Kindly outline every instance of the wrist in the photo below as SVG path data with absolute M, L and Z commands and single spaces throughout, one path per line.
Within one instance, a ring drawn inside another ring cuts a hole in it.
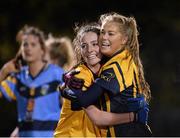
M 133 112 L 129 112 L 129 122 L 134 122 L 136 119 L 136 114 Z
M 1 70 L 1 75 L 6 77 L 9 73 L 8 69 L 5 68 L 7 67 L 3 67 Z

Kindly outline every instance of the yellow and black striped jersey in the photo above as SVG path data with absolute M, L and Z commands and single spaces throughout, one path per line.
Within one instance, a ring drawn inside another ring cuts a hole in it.
M 105 92 L 101 98 L 101 106 L 102 110 L 109 112 L 117 113 L 121 113 L 128 112 L 127 106 L 126 104 L 127 100 L 126 99 L 131 97 L 132 98 L 137 96 L 137 94 L 141 92 L 141 88 L 139 84 L 137 67 L 136 66 L 133 60 L 126 50 L 123 51 L 117 54 L 105 63 L 101 68 L 99 74 L 99 78 L 95 80 L 97 84 L 104 88 Z M 110 126 L 107 133 L 107 136 L 120 136 L 119 133 L 118 125 L 116 126 Z
M 99 72 L 99 79 L 97 79 L 96 83 L 97 83 L 104 88 L 111 92 L 115 95 L 120 93 L 123 95 L 130 97 L 136 97 L 138 92 L 139 93 L 141 92 L 141 88 L 139 84 L 138 73 L 137 68 L 132 58 L 131 59 L 131 55 L 127 56 L 128 55 L 128 51 L 125 50 L 120 53 L 116 55 L 104 64 L 101 68 Z
M 72 102 L 69 100 L 64 98 L 61 113 L 61 117 L 59 121 L 56 129 L 54 135 L 56 137 L 99 137 L 100 135 L 99 130 L 90 120 L 86 114 L 83 110 L 80 110 L 76 111 L 72 110 Z M 78 78 L 80 78 L 85 80 L 85 83 L 83 84 L 86 86 L 81 89 L 86 90 L 94 81 L 93 73 L 91 72 L 89 68 L 88 68 L 83 64 L 81 64 L 75 69 L 81 72 L 75 76 Z

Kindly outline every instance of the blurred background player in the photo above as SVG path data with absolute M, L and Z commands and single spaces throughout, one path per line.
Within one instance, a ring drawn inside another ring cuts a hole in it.
M 25 26 L 20 30 L 21 38 L 21 45 L 20 52 L 22 55 L 23 59 L 27 64 L 27 66 L 24 66 L 17 71 L 10 74 L 5 80 L 1 82 L 0 91 L 3 95 L 6 98 L 10 101 L 12 100 L 16 100 L 17 104 L 19 135 L 20 137 L 25 136 L 31 137 L 36 136 L 46 136 L 53 137 L 53 131 L 58 121 L 61 107 L 60 99 L 60 95 L 57 90 L 57 86 L 62 82 L 61 77 L 63 72 L 63 69 L 55 65 L 48 63 L 45 59 L 46 51 L 46 47 L 44 41 L 44 35 L 42 31 L 37 28 L 33 27 Z
M 76 61 L 75 60 L 74 49 L 73 51 L 72 43 L 70 38 L 66 36 L 62 37 L 55 37 L 50 34 L 48 36 L 48 40 L 47 38 L 46 43 L 48 53 L 46 57 L 49 62 L 53 64 L 59 65 L 61 67 L 66 71 L 70 69 L 74 65 Z
M 74 58 L 74 52 L 72 47 L 72 43 L 70 38 L 66 36 L 67 37 L 55 37 L 50 34 L 46 40 L 45 42 L 47 49 L 47 51 L 45 57 L 45 61 L 46 61 L 52 64 L 55 64 L 59 66 L 65 70 L 66 70 L 72 67 L 75 61 L 73 58 Z M 16 129 L 12 132 L 11 137 L 14 137 L 18 135 L 18 127 L 16 127 Z M 61 103 L 62 105 L 63 101 L 62 96 L 61 98 L 60 96 Z M 20 36 L 19 34 L 18 36 Z

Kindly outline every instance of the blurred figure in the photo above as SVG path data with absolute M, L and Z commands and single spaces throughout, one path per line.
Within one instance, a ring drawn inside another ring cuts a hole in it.
M 75 62 L 74 55 L 74 51 L 72 47 L 72 43 L 70 39 L 71 38 L 65 37 L 55 37 L 50 34 L 49 36 L 48 34 L 48 38 L 45 42 L 45 43 L 47 47 L 46 51 L 47 50 L 44 60 L 52 64 L 55 64 L 61 67 L 66 70 L 70 69 L 74 64 Z M 18 132 L 18 128 L 17 126 L 13 132 L 12 131 L 11 137 L 17 137 Z M 17 41 L 20 41 L 22 36 L 23 35 L 19 32 L 17 36 Z M 62 96 L 60 99 L 62 105 L 63 101 Z M 21 61 L 17 62 L 19 63 L 23 62 L 25 64 L 23 60 L 24 59 L 20 59 L 23 61 L 19 62 Z M 21 52 L 17 52 L 19 53 Z M 19 55 L 21 54 L 17 54 Z
M 60 95 L 57 90 L 57 86 L 62 82 L 61 77 L 64 71 L 59 67 L 55 65 L 48 63 L 45 59 L 46 52 L 46 47 L 44 41 L 44 33 L 37 28 L 33 27 L 26 26 L 17 34 L 21 34 L 19 39 L 21 43 L 20 52 L 22 56 L 22 59 L 26 62 L 27 66 L 22 66 L 16 70 L 13 70 L 6 74 L 4 76 L 10 73 L 7 78 L 1 82 L 0 87 L 0 92 L 4 97 L 10 101 L 15 100 L 17 101 L 19 136 L 22 137 L 46 137 L 44 136 L 53 137 L 53 132 L 59 118 L 61 106 L 60 101 Z M 13 60 L 10 64 L 15 67 L 16 66 Z
M 76 61 L 74 57 L 75 57 L 74 55 L 74 51 L 72 45 L 71 39 L 67 37 L 54 37 L 50 34 L 49 36 L 48 34 L 48 40 L 47 38 L 46 43 L 48 54 L 47 53 L 46 58 L 50 63 L 58 65 L 63 68 L 63 69 L 67 71 L 68 70 L 73 67 Z

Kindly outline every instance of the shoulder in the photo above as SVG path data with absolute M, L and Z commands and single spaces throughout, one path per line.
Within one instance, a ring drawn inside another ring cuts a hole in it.
M 86 65 L 82 64 L 80 65 L 75 69 L 81 72 L 78 74 L 76 74 L 76 77 L 84 80 L 85 81 L 84 85 L 87 87 L 88 87 L 93 83 L 94 79 L 93 73 L 92 72 Z
M 78 74 L 80 74 L 87 77 L 90 76 L 92 76 L 92 71 L 84 64 L 82 64 L 78 66 L 75 70 L 80 71 L 80 73 Z
M 60 67 L 58 66 L 53 64 L 49 64 L 46 70 L 46 75 L 48 75 L 48 74 L 55 79 L 60 80 L 62 79 L 62 74 L 63 76 L 64 70 Z
M 23 66 L 20 70 L 16 72 L 13 72 L 9 75 L 12 77 L 17 77 L 18 78 L 26 75 L 27 73 L 28 75 L 28 66 Z
M 48 70 L 53 71 L 56 73 L 62 73 L 60 74 L 64 73 L 64 70 L 60 67 L 54 64 L 49 64 L 47 68 Z

